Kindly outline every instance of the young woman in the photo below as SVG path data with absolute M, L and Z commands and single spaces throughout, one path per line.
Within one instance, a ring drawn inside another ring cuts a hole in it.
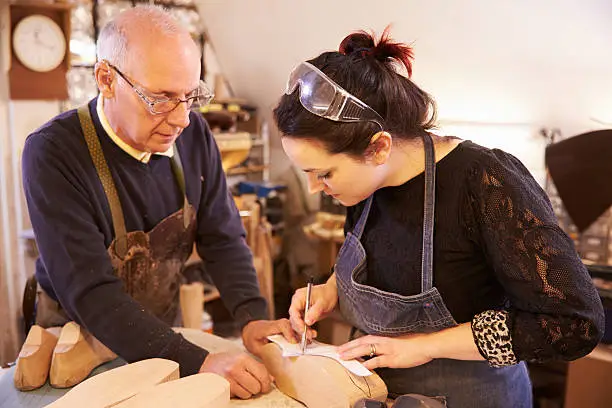
M 282 135 L 283 148 L 293 163 L 307 173 L 310 193 L 325 192 L 347 206 L 346 238 L 329 281 L 313 288 L 310 311 L 304 317 L 305 291 L 300 288 L 293 297 L 290 312 L 292 327 L 299 333 L 338 306 L 345 319 L 356 328 L 355 339 L 339 348 L 343 358 L 367 357 L 366 366 L 379 372 L 393 395 L 412 393 L 445 397 L 449 407 L 532 407 L 531 385 L 524 361 L 569 360 L 584 356 L 594 348 L 603 333 L 603 311 L 600 299 L 568 236 L 559 228 L 546 195 L 519 160 L 507 153 L 451 137 L 440 137 L 429 132 L 435 126 L 435 105 L 431 97 L 410 80 L 412 48 L 390 40 L 386 31 L 376 44 L 372 36 L 361 31 L 344 38 L 338 52 L 327 52 L 296 66 L 289 78 L 286 90 L 273 114 Z

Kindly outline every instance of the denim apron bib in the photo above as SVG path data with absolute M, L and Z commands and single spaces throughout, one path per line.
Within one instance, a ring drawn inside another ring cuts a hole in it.
M 411 333 L 430 333 L 458 325 L 447 308 L 437 288 L 433 286 L 433 242 L 434 220 L 435 164 L 433 142 L 429 134 L 423 134 L 425 153 L 425 192 L 421 286 L 421 294 L 406 296 L 381 290 L 366 284 L 368 275 L 365 251 L 360 241 L 372 205 L 373 195 L 368 198 L 361 216 L 352 232 L 348 232 L 344 243 L 338 255 L 335 271 L 338 286 L 339 306 L 343 317 L 361 333 L 391 337 Z M 525 363 L 499 368 L 490 367 L 486 361 L 466 361 L 447 359 L 438 359 L 414 368 L 397 369 L 383 368 L 376 370 L 388 387 L 390 396 L 396 397 L 403 394 L 416 393 L 428 396 L 440 396 L 445 398 L 448 407 L 527 408 L 532 406 L 531 386 Z

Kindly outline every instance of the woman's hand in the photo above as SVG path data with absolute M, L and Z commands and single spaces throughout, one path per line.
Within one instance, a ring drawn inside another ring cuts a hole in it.
M 379 367 L 400 368 L 409 368 L 419 366 L 429 362 L 434 358 L 429 346 L 429 334 L 409 334 L 393 338 L 369 335 L 357 339 L 349 342 L 339 347 L 338 351 L 342 359 L 347 360 L 363 357 L 373 357 L 362 364 L 367 368 L 371 370 Z
M 305 325 L 310 326 L 323 318 L 332 311 L 336 307 L 338 300 L 337 287 L 334 273 L 325 284 L 317 285 L 313 286 L 311 292 L 311 303 L 307 315 L 304 316 L 306 302 L 307 288 L 302 288 L 298 289 L 293 296 L 289 310 L 290 322 L 294 331 L 299 334 L 303 333 Z M 306 337 L 310 340 L 316 336 L 316 332 L 312 329 L 308 329 Z

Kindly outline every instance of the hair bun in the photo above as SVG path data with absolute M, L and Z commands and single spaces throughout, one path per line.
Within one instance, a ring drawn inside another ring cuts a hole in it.
M 412 75 L 413 48 L 407 44 L 394 42 L 390 37 L 389 32 L 389 27 L 387 27 L 376 44 L 373 34 L 370 34 L 364 31 L 360 31 L 349 35 L 342 41 L 339 48 L 339 52 L 347 56 L 356 53 L 361 53 L 361 55 L 368 55 L 373 57 L 382 62 L 393 64 L 394 59 L 396 63 L 400 63 L 406 70 L 408 77 Z
M 375 44 L 374 38 L 371 35 L 364 31 L 353 33 L 344 38 L 340 45 L 339 50 L 340 53 L 346 55 L 350 55 L 355 52 L 359 52 L 373 48 Z

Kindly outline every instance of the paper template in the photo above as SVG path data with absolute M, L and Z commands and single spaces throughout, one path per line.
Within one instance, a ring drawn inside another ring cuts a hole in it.
M 268 339 L 281 347 L 283 357 L 289 357 L 307 355 L 313 355 L 322 356 L 334 359 L 355 375 L 363 377 L 372 375 L 372 372 L 367 369 L 357 360 L 342 360 L 339 356 L 336 346 L 331 345 L 314 341 L 308 344 L 304 353 L 301 352 L 301 347 L 299 343 L 295 344 L 288 342 L 282 335 L 278 334 L 276 335 L 268 336 Z

